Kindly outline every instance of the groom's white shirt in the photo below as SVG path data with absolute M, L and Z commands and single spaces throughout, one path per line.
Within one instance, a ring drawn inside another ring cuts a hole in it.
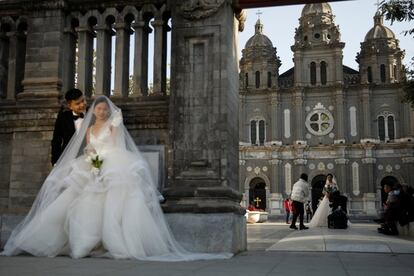
M 84 119 L 83 118 L 79 118 L 76 120 L 74 120 L 75 130 L 76 128 L 76 134 L 78 133 L 81 127 L 82 123 Z M 73 112 L 72 112 L 74 116 L 78 116 L 78 114 L 77 114 Z

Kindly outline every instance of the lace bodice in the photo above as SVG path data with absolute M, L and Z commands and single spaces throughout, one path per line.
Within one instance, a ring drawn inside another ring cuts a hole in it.
M 94 135 L 92 131 L 92 127 L 90 130 L 90 137 L 89 142 L 91 146 L 95 149 L 98 154 L 104 154 L 110 150 L 114 145 L 114 140 L 112 134 L 111 128 L 109 126 L 102 128 L 98 135 Z

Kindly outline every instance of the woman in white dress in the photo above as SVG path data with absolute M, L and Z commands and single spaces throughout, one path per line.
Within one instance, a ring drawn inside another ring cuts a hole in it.
M 100 96 L 94 102 L 86 115 L 79 132 L 74 136 L 44 183 L 30 211 L 24 220 L 15 228 L 6 244 L 2 254 L 8 256 L 26 252 L 36 256 L 46 256 L 69 255 L 74 258 L 81 258 L 87 256 L 105 256 L 118 259 L 129 258 L 144 260 L 179 261 L 188 260 L 230 258 L 232 253 L 212 254 L 192 253 L 185 250 L 176 242 L 165 220 L 159 201 L 161 197 L 152 178 L 150 169 L 130 136 L 123 123 L 121 111 L 106 96 Z
M 322 200 L 319 204 L 316 211 L 313 216 L 309 224 L 309 227 L 327 227 L 328 223 L 327 218 L 329 214 L 331 209 L 329 205 L 330 204 L 329 197 L 332 192 L 339 189 L 338 188 L 337 184 L 332 174 L 328 174 L 327 176 L 325 185 L 323 190 L 324 196 Z

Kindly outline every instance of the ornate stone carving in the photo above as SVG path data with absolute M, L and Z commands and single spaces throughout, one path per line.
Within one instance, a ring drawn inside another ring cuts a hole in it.
M 349 159 L 341 158 L 337 159 L 335 159 L 335 163 L 338 164 L 344 165 L 349 163 Z
M 63 9 L 67 7 L 67 1 L 62 0 L 59 0 L 55 1 L 31 1 L 27 3 L 23 7 L 27 10 L 34 10 L 32 9 L 41 10 L 48 10 Z
M 292 162 L 296 165 L 305 165 L 307 164 L 307 160 L 306 159 L 299 158 L 297 159 L 296 159 Z
M 376 158 L 364 158 L 361 160 L 363 164 L 375 164 L 376 162 Z
M 225 3 L 225 0 L 188 0 L 183 2 L 179 8 L 179 9 L 183 17 L 190 20 L 197 20 L 208 17 L 212 15 L 218 11 L 221 6 Z
M 245 10 L 241 10 L 237 15 L 236 13 L 236 18 L 239 22 L 239 28 L 238 28 L 241 33 L 243 31 L 245 26 L 245 22 L 247 18 L 247 14 Z
M 402 161 L 404 164 L 409 163 L 414 163 L 414 157 L 404 157 L 403 156 Z

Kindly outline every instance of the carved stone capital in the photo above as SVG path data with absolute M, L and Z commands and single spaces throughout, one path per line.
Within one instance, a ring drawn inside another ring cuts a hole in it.
M 363 158 L 362 161 L 363 164 L 375 164 L 376 162 L 376 158 Z
M 247 14 L 245 10 L 241 10 L 240 12 L 235 15 L 236 18 L 239 22 L 239 32 L 242 32 L 244 30 L 245 22 L 247 18 Z
M 410 163 L 414 163 L 414 157 L 403 157 L 402 159 L 402 163 L 406 164 Z
M 305 165 L 307 164 L 307 160 L 306 159 L 298 158 L 300 159 L 296 159 L 292 162 L 296 165 Z
M 272 159 L 268 161 L 270 163 L 268 164 L 275 165 L 280 165 L 282 162 L 282 160 L 276 159 Z
M 204 18 L 209 17 L 218 11 L 221 6 L 227 1 L 225 0 L 186 0 L 179 6 L 179 11 L 183 17 L 189 20 L 199 20 Z
M 338 158 L 340 159 L 336 159 L 334 160 L 336 164 L 344 165 L 349 163 L 349 159 L 343 158 Z

